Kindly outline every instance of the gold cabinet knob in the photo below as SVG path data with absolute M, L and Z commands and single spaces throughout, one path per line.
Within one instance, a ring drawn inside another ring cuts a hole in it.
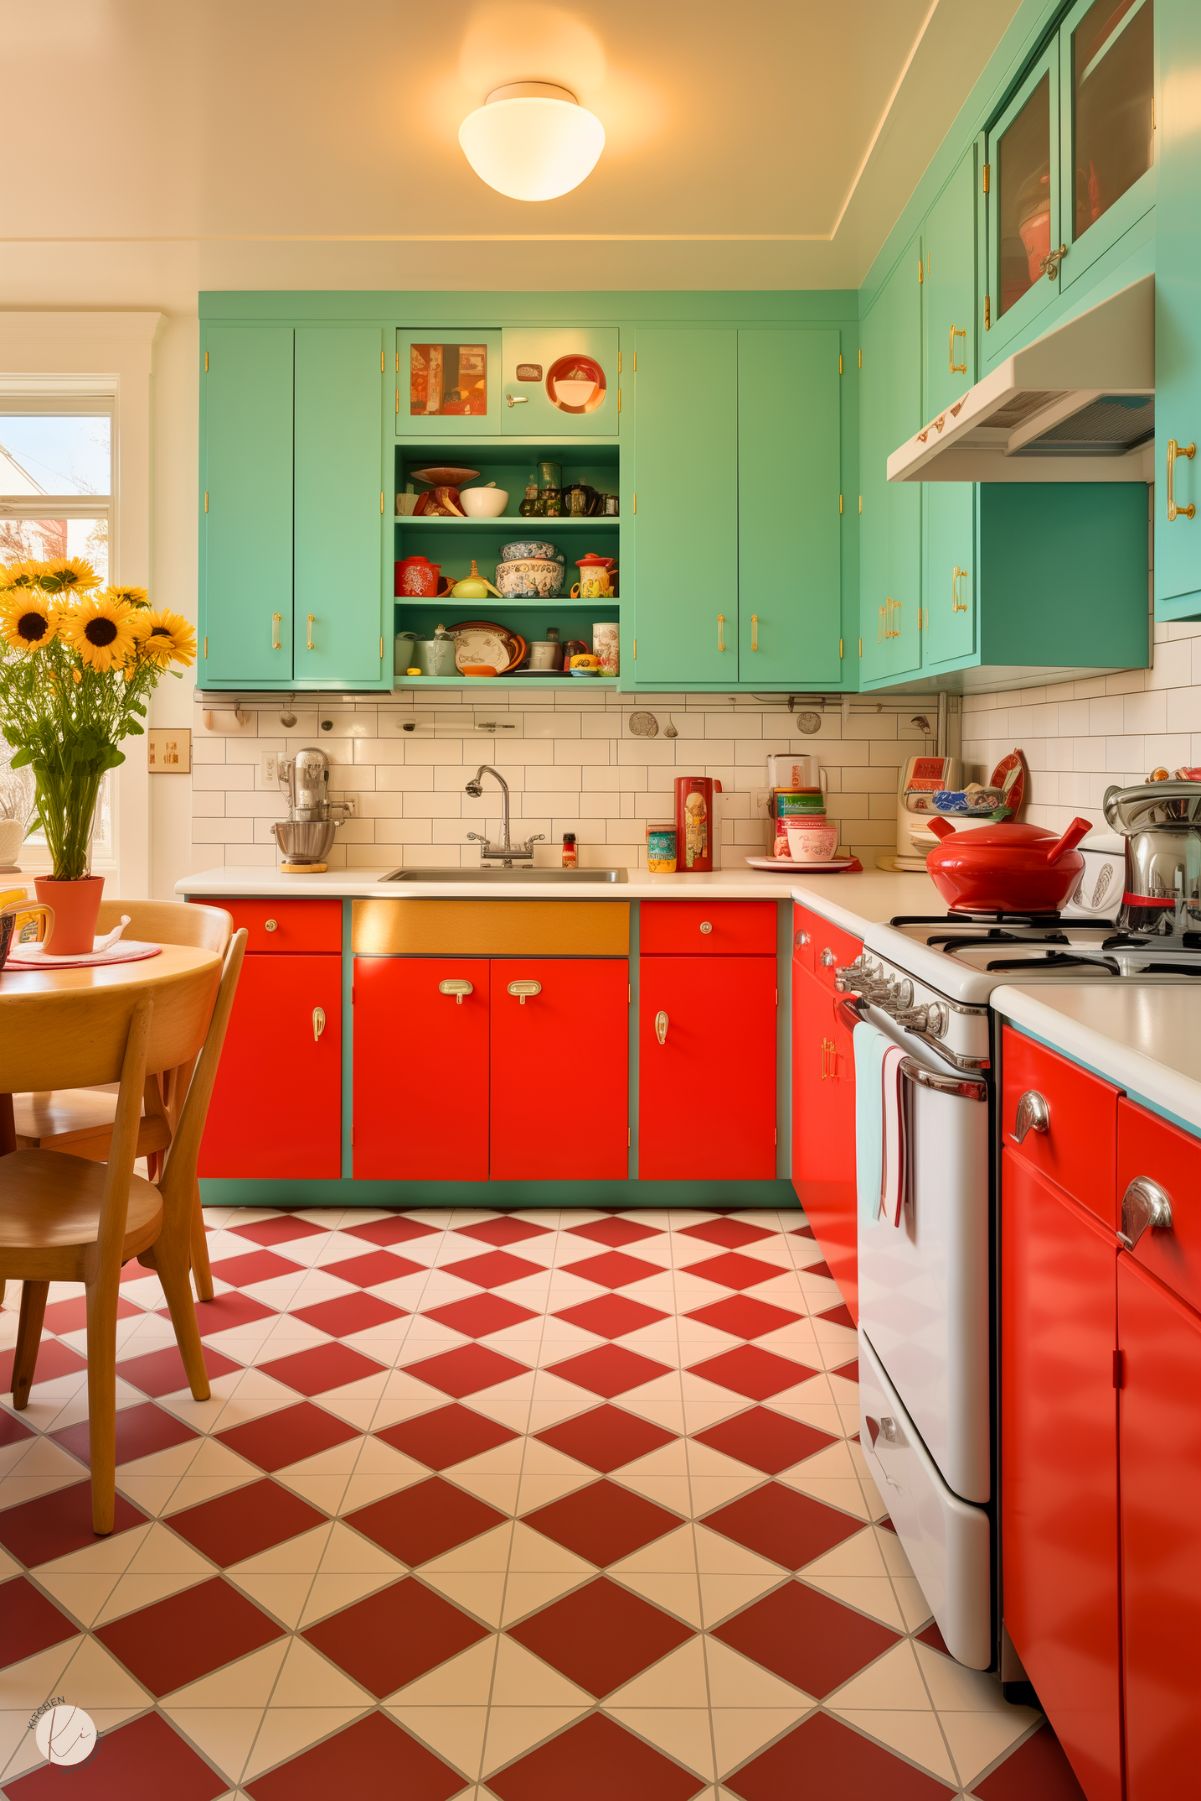
M 268 917 L 264 923 L 264 929 L 269 933 L 274 933 L 278 928 L 278 921 L 273 917 Z

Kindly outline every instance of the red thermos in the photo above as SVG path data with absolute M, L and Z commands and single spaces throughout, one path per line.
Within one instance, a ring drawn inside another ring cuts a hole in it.
M 714 795 L 722 791 L 720 780 L 686 775 L 675 780 L 675 804 L 677 839 L 677 867 L 682 872 L 710 872 L 715 867 L 715 839 L 716 827 Z

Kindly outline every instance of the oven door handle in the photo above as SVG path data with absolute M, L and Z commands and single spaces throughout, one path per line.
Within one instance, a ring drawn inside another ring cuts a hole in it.
M 905 1056 L 899 1066 L 901 1077 L 911 1083 L 942 1095 L 979 1102 L 988 1100 L 988 1083 L 983 1079 L 963 1074 L 934 1071 L 910 1056 Z M 859 1022 L 870 1022 L 866 1003 L 859 995 L 841 996 L 835 1003 L 835 1010 L 841 1017 L 841 1022 L 849 1031 Z
M 905 1056 L 898 1067 L 902 1078 L 916 1085 L 946 1096 L 979 1102 L 987 1100 L 988 1090 L 986 1082 L 979 1078 L 956 1074 L 944 1074 L 931 1070 L 911 1057 Z

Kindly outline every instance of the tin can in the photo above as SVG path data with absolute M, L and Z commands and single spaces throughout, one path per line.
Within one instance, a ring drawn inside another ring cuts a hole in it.
M 648 823 L 646 830 L 646 851 L 648 873 L 674 873 L 677 868 L 677 832 L 675 822 Z

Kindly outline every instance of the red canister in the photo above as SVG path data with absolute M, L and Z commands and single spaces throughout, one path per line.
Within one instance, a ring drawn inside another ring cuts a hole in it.
M 720 780 L 696 776 L 684 776 L 675 780 L 675 803 L 677 838 L 677 869 L 682 872 L 708 872 L 714 869 L 716 841 L 715 794 L 722 792 Z

